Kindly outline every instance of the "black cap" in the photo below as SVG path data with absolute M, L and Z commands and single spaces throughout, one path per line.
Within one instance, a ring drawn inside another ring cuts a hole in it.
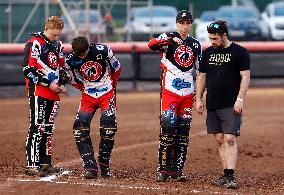
M 191 21 L 192 22 L 193 20 L 192 15 L 189 11 L 183 10 L 181 11 L 179 11 L 176 17 L 176 22 L 183 21 L 183 20 L 187 21 Z

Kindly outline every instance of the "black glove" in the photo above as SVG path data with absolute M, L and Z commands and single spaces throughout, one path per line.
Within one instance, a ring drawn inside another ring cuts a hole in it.
M 67 70 L 65 69 L 67 68 L 61 67 L 59 71 L 59 83 L 60 85 L 64 85 L 69 82 L 71 81 L 71 77 Z

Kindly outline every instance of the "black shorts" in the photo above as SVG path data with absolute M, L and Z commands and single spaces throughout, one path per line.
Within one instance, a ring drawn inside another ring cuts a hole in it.
M 215 134 L 219 133 L 228 134 L 232 134 L 238 136 L 240 135 L 240 129 L 242 122 L 242 116 L 234 113 L 233 108 L 223 108 L 225 109 L 207 110 L 207 118 L 206 122 L 207 126 L 207 133 L 210 134 Z

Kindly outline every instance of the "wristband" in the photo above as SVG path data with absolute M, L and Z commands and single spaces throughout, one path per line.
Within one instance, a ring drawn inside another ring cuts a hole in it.
M 241 98 L 237 98 L 237 101 L 243 102 L 243 99 Z

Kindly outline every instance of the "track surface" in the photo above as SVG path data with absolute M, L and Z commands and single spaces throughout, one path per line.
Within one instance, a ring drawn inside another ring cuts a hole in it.
M 28 125 L 28 106 L 26 98 L 0 99 L 0 142 L 1 146 L 0 155 L 0 194 L 95 194 L 99 193 L 106 194 L 266 194 L 284 194 L 284 105 L 284 88 L 255 88 L 249 90 L 245 103 L 245 110 L 241 135 L 238 140 L 239 152 L 236 174 L 240 187 L 236 191 L 210 185 L 210 181 L 220 176 L 222 169 L 213 137 L 205 134 L 205 115 L 201 116 L 194 112 L 188 158 L 185 168 L 185 172 L 190 179 L 185 183 L 178 183 L 171 181 L 164 183 L 155 182 L 157 163 L 157 157 L 159 126 L 159 92 L 118 92 L 118 128 L 112 162 L 113 179 L 105 180 L 101 178 L 94 180 L 87 180 L 81 177 L 82 164 L 77 151 L 72 133 L 73 120 L 81 97 L 62 97 L 60 112 L 56 122 L 56 127 L 53 139 L 53 161 L 56 166 L 63 167 L 66 171 L 58 176 L 52 176 L 44 178 L 30 177 L 23 174 L 25 167 L 25 142 Z M 97 112 L 92 123 L 92 133 L 94 149 L 97 153 L 98 147 L 99 134 L 98 130 L 99 114 Z

